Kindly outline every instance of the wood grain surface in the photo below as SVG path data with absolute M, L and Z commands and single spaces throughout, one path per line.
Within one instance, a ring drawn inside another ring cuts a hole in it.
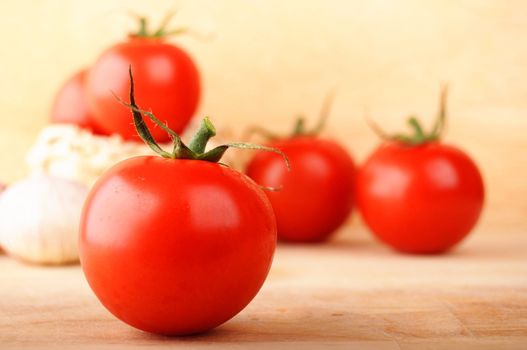
M 198 336 L 175 338 L 155 336 L 131 328 L 117 320 L 103 308 L 89 288 L 78 266 L 47 268 L 24 265 L 4 256 L 0 257 L 0 349 L 29 348 L 68 348 L 77 349 L 107 347 L 235 348 L 276 349 L 289 347 L 311 349 L 526 349 L 527 342 L 527 234 L 509 234 L 507 240 L 496 234 L 476 234 L 448 255 L 428 256 L 399 255 L 385 248 L 365 235 L 357 234 L 350 239 L 343 235 L 328 244 L 316 246 L 279 245 L 270 276 L 262 290 L 249 306 L 233 319 L 215 330 Z
M 195 57 L 203 76 L 204 96 L 197 116 L 212 115 L 219 131 L 230 130 L 237 139 L 249 125 L 266 124 L 271 130 L 287 131 L 297 113 L 306 113 L 312 123 L 329 88 L 339 88 L 326 133 L 345 145 L 361 164 L 379 142 L 364 120 L 365 110 L 388 131 L 402 130 L 407 113 L 418 113 L 428 125 L 432 125 L 439 82 L 451 82 L 450 115 L 446 142 L 456 144 L 470 154 L 481 168 L 486 186 L 486 206 L 479 226 L 470 238 L 447 256 L 401 256 L 376 243 L 356 220 L 342 230 L 333 242 L 318 246 L 279 246 L 268 281 L 253 302 L 240 314 L 216 330 L 198 336 L 179 338 L 158 337 L 135 330 L 115 319 L 101 305 L 90 290 L 78 266 L 47 268 L 25 265 L 0 254 L 0 350 L 21 348 L 82 349 L 107 348 L 202 348 L 307 349 L 527 349 L 527 136 L 527 90 L 526 1 L 455 1 L 305 1 L 181 0 L 176 24 L 188 25 L 200 31 L 209 29 L 216 38 L 207 42 L 184 37 L 173 39 Z M 121 39 L 133 26 L 128 11 L 149 15 L 155 24 L 174 4 L 173 0 L 32 1 L 0 0 L 0 35 L 6 48 L 3 53 L 0 77 L 0 181 L 10 183 L 28 174 L 23 159 L 48 120 L 52 100 L 63 81 L 76 70 L 91 65 L 103 50 Z

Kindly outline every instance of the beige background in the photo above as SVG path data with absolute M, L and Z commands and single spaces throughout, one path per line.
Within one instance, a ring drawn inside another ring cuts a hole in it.
M 214 38 L 208 42 L 187 37 L 173 39 L 194 56 L 201 69 L 204 83 L 204 95 L 198 115 L 208 114 L 221 125 L 233 125 L 236 132 L 249 124 L 266 123 L 270 128 L 286 131 L 296 113 L 303 112 L 315 117 L 326 92 L 332 88 L 339 89 L 328 132 L 343 142 L 361 162 L 378 141 L 362 119 L 366 110 L 389 131 L 401 129 L 407 113 L 416 112 L 430 125 L 435 113 L 439 82 L 451 83 L 450 123 L 446 141 L 457 144 L 471 154 L 481 166 L 488 188 L 487 212 L 479 231 L 501 233 L 504 226 L 516 231 L 527 230 L 527 183 L 526 176 L 527 126 L 527 44 L 526 1 L 457 1 L 453 0 L 347 1 L 235 1 L 112 1 L 6 0 L 0 2 L 0 38 L 2 45 L 0 72 L 0 148 L 0 179 L 10 182 L 25 174 L 23 158 L 39 129 L 45 125 L 53 96 L 62 82 L 76 70 L 93 62 L 103 49 L 124 37 L 135 25 L 127 14 L 129 10 L 149 15 L 155 24 L 171 7 L 180 9 L 176 23 L 187 25 L 204 34 L 211 34 Z

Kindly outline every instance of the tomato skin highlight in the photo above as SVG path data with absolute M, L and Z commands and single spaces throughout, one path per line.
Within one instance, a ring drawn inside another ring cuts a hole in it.
M 355 167 L 352 159 L 346 151 L 340 145 L 333 141 L 311 136 L 300 136 L 271 142 L 269 146 L 279 149 L 287 155 L 291 164 L 291 170 L 288 171 L 281 157 L 275 154 L 260 152 L 252 159 L 247 168 L 246 172 L 257 184 L 278 188 L 277 192 L 266 192 L 275 212 L 278 230 L 278 238 L 283 241 L 298 242 L 319 242 L 328 239 L 346 220 L 353 208 L 353 185 L 355 174 Z
M 90 286 L 106 308 L 123 321 L 144 331 L 168 335 L 182 335 L 203 332 L 224 323 L 243 309 L 259 291 L 270 269 L 276 243 L 276 223 L 272 209 L 262 190 L 245 175 L 215 163 L 191 160 L 175 160 L 152 156 L 130 158 L 115 166 L 99 179 L 89 195 L 82 215 L 79 246 L 82 266 Z
M 430 142 L 417 146 L 409 146 L 396 142 L 383 144 L 374 152 L 359 170 L 357 180 L 357 200 L 360 211 L 365 222 L 376 236 L 382 241 L 397 250 L 410 253 L 438 253 L 448 250 L 465 238 L 476 224 L 483 208 L 484 196 L 484 184 L 479 170 L 474 162 L 463 152 L 455 147 L 435 142 Z
M 62 123 L 73 124 L 91 131 L 96 134 L 106 134 L 98 126 L 88 106 L 85 95 L 85 81 L 87 70 L 81 70 L 68 79 L 59 90 L 55 98 L 50 115 L 50 121 L 53 123 Z
M 136 84 L 137 103 L 152 112 L 161 120 L 177 133 L 182 133 L 197 109 L 200 96 L 200 80 L 198 70 L 190 56 L 181 49 L 158 38 L 142 38 L 130 37 L 128 41 L 115 45 L 104 52 L 89 71 L 86 83 L 86 94 L 90 110 L 98 124 L 103 130 L 109 133 L 116 133 L 128 140 L 140 141 L 133 124 L 130 120 L 130 112 L 128 108 L 117 101 L 113 93 L 128 102 L 129 86 L 128 68 L 132 67 Z M 161 128 L 155 127 L 151 120 L 145 120 L 157 142 L 169 141 L 169 136 Z

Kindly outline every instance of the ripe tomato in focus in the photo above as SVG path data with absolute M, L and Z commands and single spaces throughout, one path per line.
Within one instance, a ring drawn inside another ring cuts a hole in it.
M 81 70 L 66 81 L 57 94 L 50 115 L 50 121 L 53 123 L 63 123 L 74 124 L 82 128 L 88 129 L 97 134 L 104 134 L 97 125 L 88 107 L 84 92 L 84 87 L 86 74 L 86 70 Z
M 397 135 L 381 145 L 367 160 L 359 170 L 356 184 L 358 206 L 365 222 L 379 239 L 397 250 L 412 253 L 438 253 L 448 250 L 467 236 L 477 222 L 483 207 L 484 195 L 484 185 L 479 169 L 469 156 L 456 147 L 444 144 L 439 141 L 444 127 L 446 115 L 446 87 L 441 93 L 439 117 L 430 134 L 425 132 L 416 118 L 411 117 L 408 121 L 414 132 L 413 136 Z
M 278 188 L 280 190 L 266 193 L 273 207 L 276 216 L 278 231 L 278 238 L 285 241 L 300 242 L 316 242 L 325 240 L 338 228 L 342 225 L 351 212 L 353 204 L 353 183 L 355 175 L 355 166 L 347 151 L 335 142 L 314 136 L 298 136 L 271 142 L 270 146 L 281 150 L 288 156 L 292 168 L 289 172 L 280 157 L 276 154 L 259 152 L 248 165 L 246 172 L 255 182 L 261 185 Z
M 200 94 L 200 84 L 198 71 L 192 59 L 181 49 L 167 42 L 162 38 L 130 36 L 128 40 L 112 47 L 102 54 L 90 70 L 87 77 L 86 86 L 86 92 L 90 109 L 98 125 L 107 133 L 116 133 L 128 140 L 140 140 L 130 120 L 130 110 L 118 102 L 112 92 L 122 99 L 128 95 L 128 67 L 132 67 L 136 84 L 138 104 L 151 111 L 177 133 L 182 132 L 190 121 L 198 105 Z M 169 136 L 160 128 L 155 126 L 150 120 L 146 120 L 154 137 L 159 142 L 169 141 Z
M 276 242 L 276 224 L 271 206 L 262 190 L 246 176 L 227 167 L 207 161 L 163 158 L 155 156 L 143 156 L 129 159 L 118 164 L 101 177 L 89 194 L 81 221 L 80 238 L 80 256 L 83 269 L 91 287 L 100 300 L 114 315 L 130 325 L 148 332 L 171 335 L 193 334 L 213 328 L 228 320 L 244 308 L 254 297 L 262 285 L 270 268 Z

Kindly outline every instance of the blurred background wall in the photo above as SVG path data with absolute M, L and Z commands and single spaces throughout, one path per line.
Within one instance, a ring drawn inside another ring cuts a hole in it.
M 206 41 L 186 36 L 172 39 L 193 55 L 200 67 L 204 84 L 204 93 L 199 113 L 210 115 L 223 126 L 231 125 L 236 133 L 249 124 L 264 124 L 272 130 L 287 131 L 291 126 L 294 116 L 302 111 L 315 119 L 326 92 L 335 87 L 338 91 L 327 133 L 339 139 L 350 149 L 360 163 L 379 141 L 366 125 L 364 118 L 366 111 L 388 131 L 402 130 L 408 113 L 418 113 L 430 126 L 435 115 L 440 82 L 449 82 L 451 87 L 450 116 L 446 142 L 457 144 L 473 156 L 482 168 L 488 191 L 487 207 L 481 231 L 497 232 L 527 229 L 527 41 L 526 1 L 388 0 L 327 1 L 231 0 L 214 1 L 114 0 L 2 0 L 0 4 L 0 40 L 2 44 L 0 59 L 0 148 L 0 179 L 9 182 L 21 177 L 26 171 L 23 159 L 35 136 L 46 123 L 54 94 L 64 80 L 81 67 L 90 65 L 105 48 L 124 38 L 128 31 L 136 28 L 128 12 L 148 15 L 155 25 L 169 9 L 179 9 L 174 24 L 186 25 L 201 33 L 212 34 L 213 39 Z

